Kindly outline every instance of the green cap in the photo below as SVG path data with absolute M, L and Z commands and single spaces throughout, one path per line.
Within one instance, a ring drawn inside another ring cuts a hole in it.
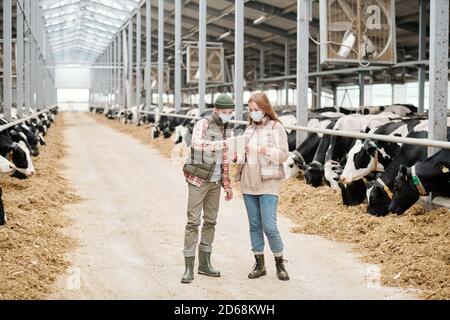
M 234 109 L 235 107 L 234 101 L 232 99 L 229 95 L 225 94 L 220 94 L 215 101 L 215 102 L 214 106 L 219 109 Z

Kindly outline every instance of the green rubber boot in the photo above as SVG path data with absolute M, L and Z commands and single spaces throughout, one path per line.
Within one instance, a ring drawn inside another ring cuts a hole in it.
M 190 283 L 193 281 L 194 277 L 194 267 L 195 257 L 185 257 L 185 271 L 181 280 L 181 283 Z
M 212 267 L 210 259 L 211 255 L 212 248 L 213 247 L 209 246 L 200 245 L 199 248 L 199 261 L 198 272 L 199 274 L 208 276 L 213 277 L 220 277 L 220 272 L 216 270 Z
M 252 272 L 249 273 L 248 278 L 251 279 L 256 279 L 267 274 L 266 271 L 265 266 L 264 255 L 262 254 L 257 254 L 259 255 L 255 255 L 255 263 Z

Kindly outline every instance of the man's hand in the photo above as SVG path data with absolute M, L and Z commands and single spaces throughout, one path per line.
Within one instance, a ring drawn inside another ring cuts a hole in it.
M 229 189 L 225 190 L 226 195 L 225 196 L 225 200 L 227 201 L 231 201 L 233 198 L 233 194 L 232 189 Z

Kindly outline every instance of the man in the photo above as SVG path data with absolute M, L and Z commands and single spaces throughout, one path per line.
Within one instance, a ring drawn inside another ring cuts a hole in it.
M 220 277 L 220 272 L 213 268 L 210 261 L 217 217 L 220 201 L 221 185 L 224 189 L 226 202 L 232 200 L 233 195 L 230 185 L 226 138 L 227 122 L 233 117 L 234 103 L 230 96 L 222 93 L 216 100 L 212 114 L 198 121 L 193 130 L 191 149 L 191 154 L 183 169 L 189 190 L 187 213 L 188 220 L 185 231 L 184 253 L 185 263 L 185 271 L 181 283 L 191 283 L 194 278 L 194 271 L 195 252 L 198 241 L 198 231 L 201 221 L 201 214 L 203 208 L 203 223 L 199 248 L 199 259 L 198 274 L 214 277 Z

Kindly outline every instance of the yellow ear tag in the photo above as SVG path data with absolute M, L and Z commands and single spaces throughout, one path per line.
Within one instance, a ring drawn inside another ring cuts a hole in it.
M 450 171 L 450 169 L 448 167 L 444 166 L 442 166 L 442 169 L 441 167 L 443 173 L 449 173 Z

